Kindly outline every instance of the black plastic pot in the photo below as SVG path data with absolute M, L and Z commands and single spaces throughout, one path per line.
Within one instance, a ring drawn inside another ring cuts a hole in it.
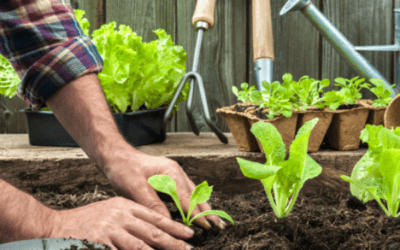
M 137 111 L 134 113 L 113 113 L 114 116 L 121 133 L 130 144 L 134 146 L 148 145 L 149 144 L 163 142 L 166 138 L 166 130 L 163 131 L 163 120 L 166 109 L 162 108 L 149 110 Z M 75 147 L 79 147 L 78 145 L 67 132 L 51 111 L 33 111 L 29 109 L 20 110 L 20 112 L 26 113 L 27 117 L 30 144 L 37 146 L 52 146 Z

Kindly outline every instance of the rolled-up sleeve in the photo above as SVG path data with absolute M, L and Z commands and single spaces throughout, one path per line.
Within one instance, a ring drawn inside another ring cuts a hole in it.
M 84 35 L 77 21 L 73 10 L 68 0 L 3 0 L 0 4 L 0 52 L 9 60 L 21 79 L 17 92 L 20 97 L 29 103 L 40 107 L 56 90 L 75 79 L 87 73 L 99 73 L 103 67 L 103 62 L 95 46 L 88 36 Z

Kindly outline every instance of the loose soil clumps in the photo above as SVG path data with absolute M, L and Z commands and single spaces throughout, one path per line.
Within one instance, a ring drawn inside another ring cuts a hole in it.
M 375 201 L 364 204 L 349 194 L 339 193 L 333 193 L 329 190 L 323 189 L 301 192 L 292 212 L 287 218 L 277 219 L 270 206 L 266 195 L 263 191 L 233 196 L 228 196 L 219 192 L 213 192 L 210 202 L 213 209 L 226 211 L 235 221 L 235 227 L 228 222 L 225 230 L 220 231 L 215 227 L 208 231 L 192 226 L 195 231 L 195 236 L 187 242 L 199 250 L 234 249 L 247 249 L 251 250 L 262 249 L 277 249 L 281 250 L 290 249 L 388 249 L 400 249 L 400 219 L 387 217 Z M 47 193 L 37 192 L 34 196 L 48 206 L 57 209 L 73 208 L 113 197 L 117 195 L 100 191 L 89 193 L 79 195 Z M 166 203 L 174 219 L 181 222 L 180 215 L 174 204 L 167 201 Z

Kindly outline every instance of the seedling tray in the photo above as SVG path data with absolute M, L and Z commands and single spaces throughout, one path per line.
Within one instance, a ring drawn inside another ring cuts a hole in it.
M 162 130 L 164 115 L 167 109 L 161 108 L 156 109 L 139 111 L 132 113 L 113 113 L 114 116 L 121 133 L 130 144 L 137 146 L 163 142 L 166 138 L 166 132 Z M 30 109 L 19 110 L 25 113 L 27 117 L 29 136 L 29 141 L 31 145 L 40 146 L 51 146 L 74 147 L 79 147 L 79 146 L 68 133 L 51 111 L 33 111 Z

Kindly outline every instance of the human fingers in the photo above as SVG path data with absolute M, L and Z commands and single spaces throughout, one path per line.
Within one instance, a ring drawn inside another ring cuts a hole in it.
M 171 222 L 169 226 L 164 223 L 168 219 L 160 215 L 156 215 L 157 220 L 158 219 L 162 221 L 157 222 L 153 220 L 150 223 L 136 217 L 133 218 L 125 223 L 124 228 L 130 235 L 134 236 L 143 242 L 136 243 L 141 245 L 135 247 L 132 249 L 143 249 L 139 247 L 142 247 L 148 246 L 155 247 L 158 249 L 173 250 L 183 250 L 190 249 L 193 247 L 182 240 L 177 239 L 172 236 L 164 231 L 172 231 L 176 234 L 180 234 L 179 230 L 175 229 L 179 227 L 176 225 L 172 225 Z M 190 238 L 194 233 L 186 234 L 187 236 L 184 238 Z M 127 245 L 124 239 L 118 238 L 125 245 Z M 164 230 L 160 229 L 159 227 L 164 228 Z M 117 241 L 114 243 L 118 245 Z

